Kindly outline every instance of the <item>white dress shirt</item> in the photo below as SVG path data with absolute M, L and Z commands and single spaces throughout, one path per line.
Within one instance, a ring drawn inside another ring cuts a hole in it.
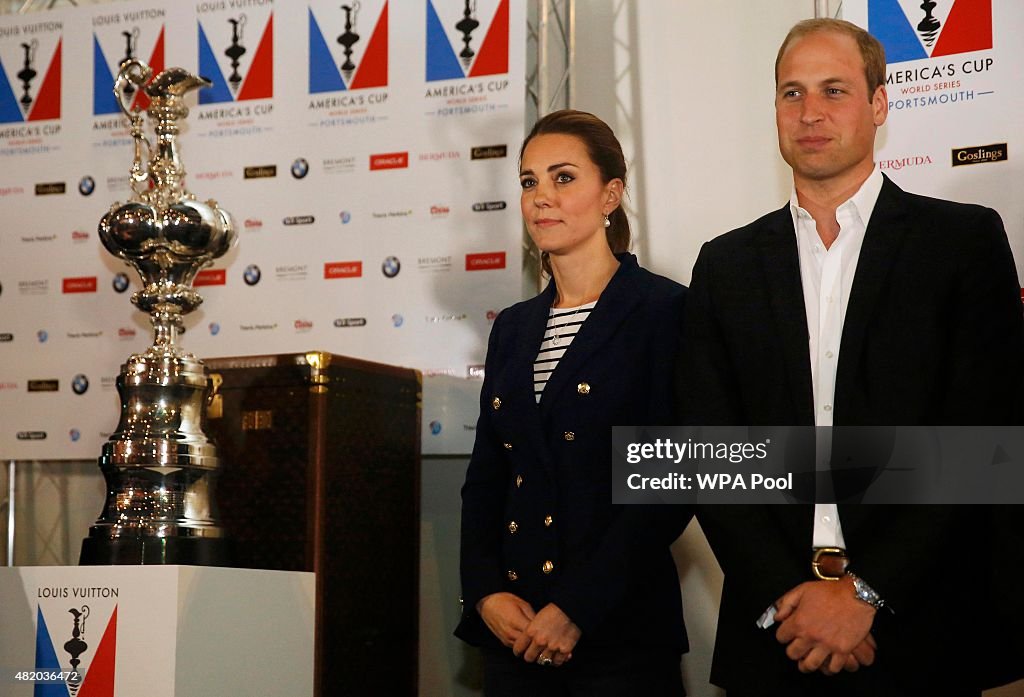
M 854 195 L 836 209 L 836 219 L 841 231 L 827 250 L 817 232 L 816 222 L 807 211 L 799 206 L 796 191 L 791 195 L 790 206 L 796 233 L 800 271 L 807 321 L 812 380 L 815 426 L 832 426 L 836 376 L 844 319 L 867 226 L 883 184 L 882 174 L 877 166 Z M 845 547 L 837 506 L 833 504 L 815 504 L 813 547 Z M 818 440 L 816 453 L 819 470 L 827 469 L 831 450 L 831 443 Z

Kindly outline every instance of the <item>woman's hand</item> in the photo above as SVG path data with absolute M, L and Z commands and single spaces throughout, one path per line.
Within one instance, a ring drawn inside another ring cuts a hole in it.
M 483 620 L 492 633 L 507 647 L 512 647 L 521 636 L 535 616 L 533 609 L 529 603 L 515 595 L 507 592 L 498 592 L 484 597 L 477 604 L 477 610 Z
M 544 663 L 546 657 L 557 666 L 562 664 L 571 658 L 573 650 L 581 635 L 581 631 L 557 605 L 549 603 L 535 616 L 513 645 L 513 653 L 520 655 L 528 662 L 538 661 Z

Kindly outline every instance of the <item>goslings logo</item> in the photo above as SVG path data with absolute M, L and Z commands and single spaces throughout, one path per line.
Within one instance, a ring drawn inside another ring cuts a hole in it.
M 148 56 L 148 64 L 153 70 L 154 75 L 158 74 L 165 68 L 164 49 L 164 26 L 165 10 L 161 8 L 147 8 L 120 12 L 111 12 L 93 16 L 93 116 L 120 114 L 120 108 L 111 88 L 122 63 L 132 59 L 144 60 Z M 131 107 L 145 111 L 150 101 L 144 91 L 130 85 L 124 90 Z
M 500 145 L 478 146 L 471 148 L 471 160 L 505 158 L 507 155 L 507 145 L 502 144 Z
M 470 78 L 507 73 L 509 69 L 509 0 L 427 0 L 426 55 L 426 81 L 434 81 Z M 481 27 L 480 16 L 491 17 L 489 24 Z
M 77 695 L 84 697 L 113 697 L 117 646 L 117 606 L 115 602 L 105 626 L 95 615 L 95 610 L 103 605 L 102 599 L 117 598 L 120 589 L 101 587 L 54 587 L 37 588 L 37 597 L 43 601 L 37 604 L 37 614 L 35 672 L 40 673 L 72 673 L 67 683 L 36 684 L 35 694 L 50 697 Z M 55 643 L 51 636 L 50 627 L 60 632 Z M 105 627 L 99 637 L 93 630 L 97 627 Z M 89 604 L 77 604 L 84 598 L 90 598 Z M 66 607 L 73 597 L 76 603 L 74 607 Z M 58 653 L 56 646 L 61 646 L 63 651 Z
M 212 86 L 199 91 L 199 105 L 273 98 L 273 13 L 268 14 L 262 27 L 257 23 L 256 13 L 229 15 L 219 12 L 211 12 L 198 22 L 199 60 L 199 73 L 212 81 Z M 210 5 L 212 10 L 220 10 L 224 4 L 203 3 L 199 5 L 201 17 L 203 5 Z M 254 47 L 251 41 L 255 35 L 259 37 Z
M 276 165 L 262 165 L 260 166 L 246 166 L 243 171 L 244 179 L 271 178 L 276 177 L 277 173 L 277 169 Z
M 56 379 L 30 379 L 27 383 L 27 391 L 31 393 L 34 392 L 59 392 L 59 381 Z
M 977 146 L 953 149 L 951 153 L 953 167 L 966 165 L 1008 161 L 1008 143 L 996 143 L 989 145 Z
M 355 0 L 341 4 L 327 0 L 314 0 L 309 7 L 309 94 L 384 87 L 388 85 L 388 0 Z M 362 106 L 365 102 L 359 98 L 352 100 L 343 100 L 331 106 Z M 387 98 L 382 94 L 380 102 Z
M 46 182 L 35 184 L 35 196 L 52 195 L 61 195 L 66 193 L 66 182 Z
M 0 28 L 0 123 L 30 122 L 59 119 L 61 115 L 62 22 L 58 20 L 42 20 Z M 1 129 L 1 138 L 24 138 L 45 134 L 42 129 L 25 127 L 20 129 Z
M 917 0 L 868 0 L 868 30 L 884 44 L 888 63 L 894 63 L 933 58 L 993 48 L 992 15 L 992 0 L 949 0 L 921 2 Z

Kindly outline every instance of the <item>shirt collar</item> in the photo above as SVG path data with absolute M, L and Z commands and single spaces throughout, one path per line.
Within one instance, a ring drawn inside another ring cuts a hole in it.
M 837 211 L 851 207 L 859 217 L 866 229 L 884 182 L 882 174 L 876 163 L 872 172 L 853 196 L 838 207 Z M 810 215 L 799 205 L 795 188 L 791 191 L 790 208 L 793 218 L 795 227 L 798 218 L 810 219 Z

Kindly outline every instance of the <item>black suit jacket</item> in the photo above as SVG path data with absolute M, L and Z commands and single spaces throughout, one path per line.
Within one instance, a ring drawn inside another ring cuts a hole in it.
M 577 653 L 593 645 L 647 645 L 686 650 L 678 580 L 669 547 L 688 517 L 670 521 L 666 507 L 613 506 L 611 500 L 612 425 L 670 424 L 676 412 L 671 367 L 679 348 L 680 323 L 686 288 L 640 268 L 632 255 L 619 255 L 620 266 L 549 380 L 538 406 L 534 397 L 533 368 L 555 294 L 553 282 L 541 295 L 503 310 L 494 323 L 489 342 L 475 443 L 462 493 L 461 573 L 464 609 L 456 635 L 475 645 L 501 646 L 476 613 L 476 603 L 487 594 L 506 590 L 530 602 L 536 611 L 553 601 L 583 630 Z M 546 561 L 554 567 L 545 573 Z
M 932 693 L 978 686 L 987 680 L 978 644 L 984 632 L 981 603 L 990 583 L 987 553 L 992 534 L 985 509 L 967 506 L 839 506 L 843 530 L 854 569 L 896 609 L 894 617 L 880 612 L 873 630 L 880 646 L 875 667 L 830 678 L 800 675 L 774 638 L 774 630 L 758 630 L 753 622 L 778 596 L 811 577 L 812 506 L 705 507 L 697 515 L 726 576 L 711 680 L 729 689 L 757 694 L 869 694 Z M 1020 424 L 1022 317 L 1017 274 L 1001 220 L 994 210 L 907 194 L 886 178 L 867 228 L 846 313 L 837 368 L 834 408 L 835 425 L 931 425 Z M 688 423 L 722 425 L 814 425 L 808 338 L 795 232 L 789 205 L 705 244 L 696 263 L 688 303 L 680 385 L 683 419 Z M 1021 542 L 1022 529 L 1010 530 L 1007 541 Z M 936 669 L 935 656 L 951 657 Z M 1024 671 L 1023 657 L 1010 673 Z

